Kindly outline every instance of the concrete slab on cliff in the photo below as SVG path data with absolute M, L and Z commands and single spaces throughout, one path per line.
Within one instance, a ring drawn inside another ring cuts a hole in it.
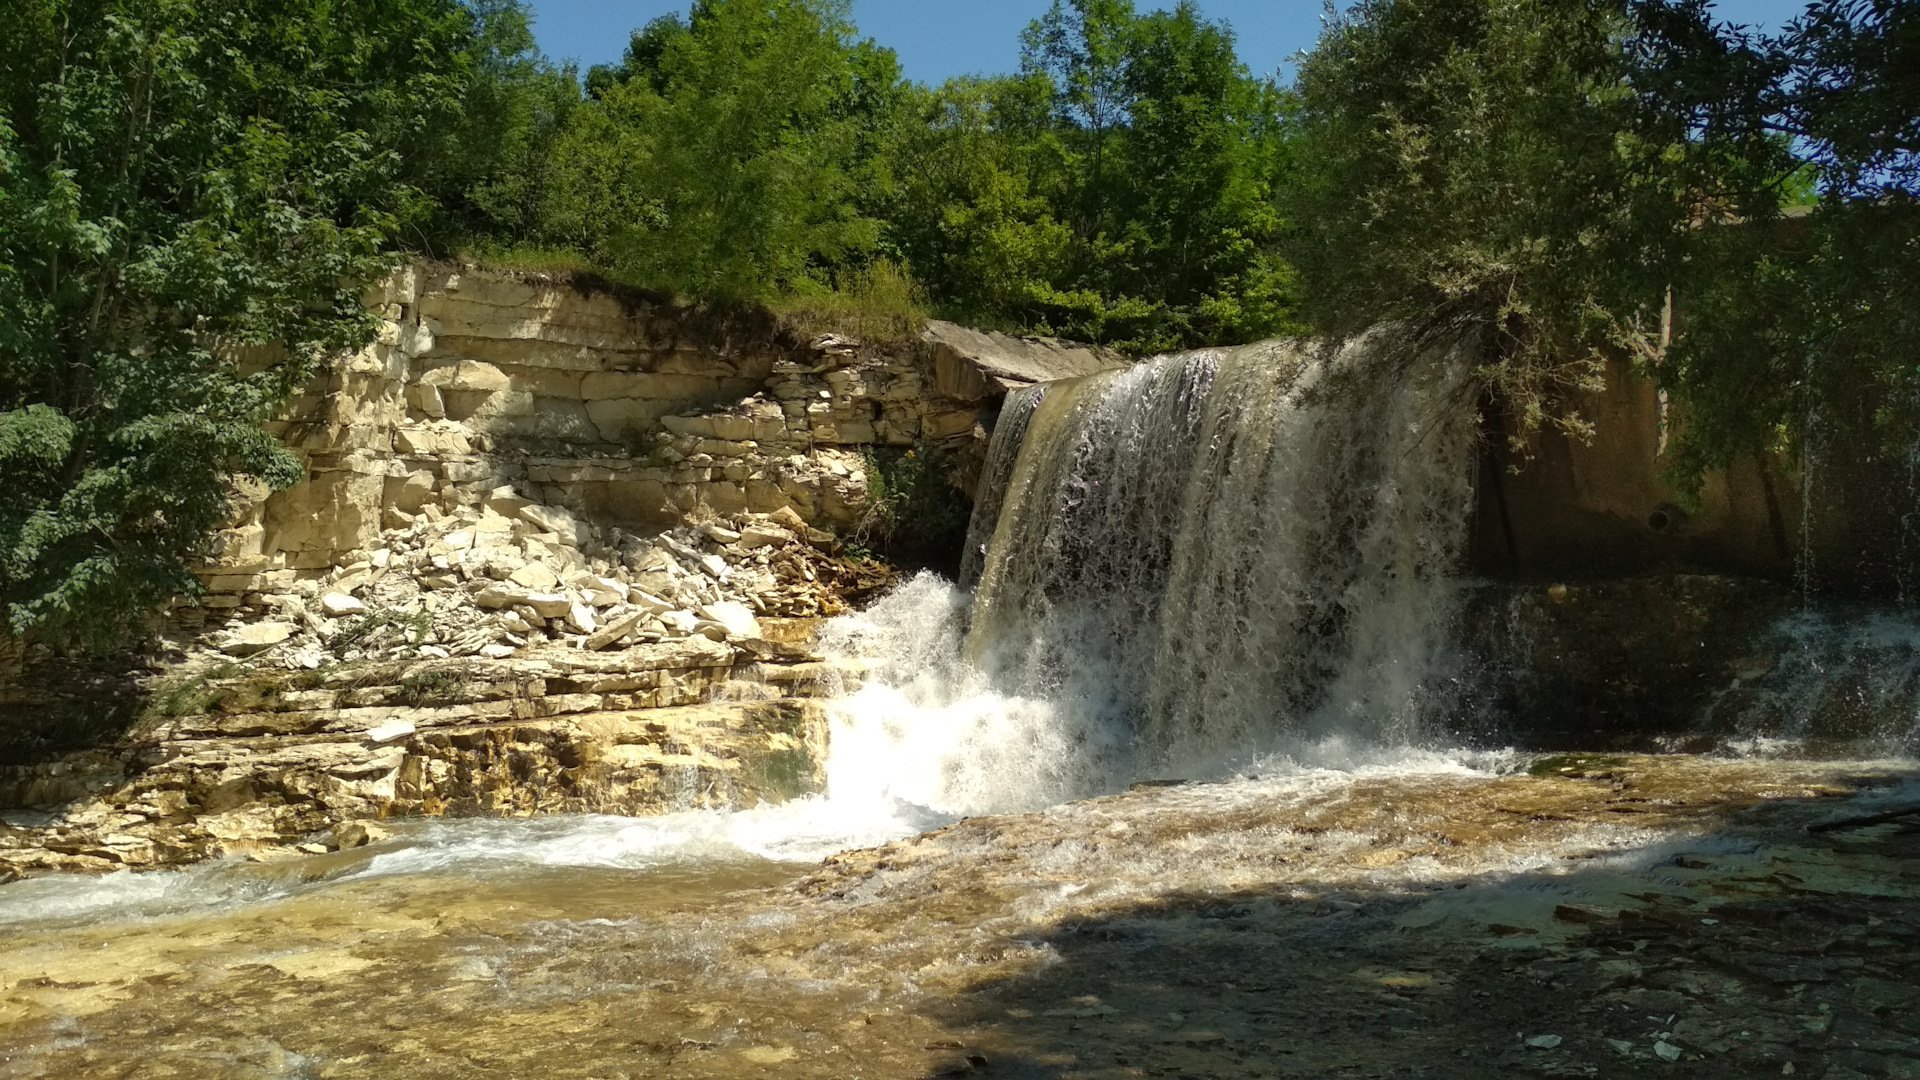
M 931 321 L 921 334 L 933 357 L 936 388 L 940 394 L 956 401 L 970 404 L 996 399 L 1012 391 L 1037 383 L 1093 374 L 1126 366 L 1125 358 L 1114 351 L 1097 346 L 1040 337 L 1020 337 L 993 331 L 984 331 L 942 321 Z

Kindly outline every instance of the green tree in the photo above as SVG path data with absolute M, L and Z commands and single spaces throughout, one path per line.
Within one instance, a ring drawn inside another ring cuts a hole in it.
M 864 261 L 878 246 L 880 224 L 861 209 L 862 180 L 872 175 L 870 129 L 896 93 L 900 74 L 890 52 L 856 41 L 844 0 L 702 0 L 681 32 L 659 23 L 657 35 L 637 40 L 623 71 L 598 80 L 598 99 L 580 110 L 556 147 L 546 229 L 629 279 L 695 296 L 761 297 L 822 287 L 836 266 Z
M 459 109 L 429 141 L 433 154 L 422 182 L 437 203 L 435 215 L 412 239 L 439 254 L 456 245 L 475 240 L 511 244 L 531 238 L 540 223 L 546 196 L 547 159 L 582 95 L 575 67 L 554 64 L 539 53 L 532 32 L 532 17 L 524 0 L 465 0 L 474 23 L 466 44 L 469 72 Z
M 1289 153 L 1282 124 L 1282 96 L 1272 84 L 1252 78 L 1236 57 L 1233 37 L 1226 27 L 1202 20 L 1191 0 L 1184 0 L 1173 9 L 1138 18 L 1131 33 L 1122 83 L 1131 120 L 1125 133 L 1127 183 L 1115 197 L 1121 209 L 1111 233 L 1119 248 L 1107 290 L 1150 300 L 1160 312 L 1154 332 L 1162 344 L 1237 341 L 1269 335 L 1291 327 L 1292 270 L 1271 252 L 1281 224 L 1275 203 L 1275 185 Z
M 324 359 L 364 346 L 372 331 L 357 286 L 383 269 L 382 248 L 428 208 L 412 178 L 425 168 L 434 134 L 451 122 L 471 75 L 472 14 L 451 0 L 294 0 L 278 5 L 157 0 L 13 0 L 4 6 L 10 44 L 0 64 L 0 488 L 0 605 L 11 633 L 112 641 L 168 597 L 194 587 L 185 565 L 226 516 L 235 473 L 284 484 L 299 477 L 298 463 L 259 426 Z
M 1291 326 L 1290 270 L 1271 251 L 1280 224 L 1272 191 L 1287 162 L 1282 96 L 1271 84 L 1254 78 L 1238 60 L 1229 28 L 1203 19 L 1192 2 L 1142 16 L 1128 0 L 1059 1 L 1025 32 L 1022 75 L 991 80 L 960 80 L 916 96 L 893 149 L 902 190 L 888 213 L 889 232 L 935 297 L 961 317 L 1109 342 L 1140 351 L 1268 336 Z
M 1780 93 L 1782 126 L 1804 141 L 1827 189 L 1843 196 L 1912 201 L 1920 191 L 1920 9 L 1898 0 L 1815 0 L 1767 48 L 1786 73 Z
M 1920 435 L 1920 292 L 1911 268 L 1920 249 L 1920 10 L 1877 0 L 1820 0 L 1774 35 L 1716 22 L 1703 4 L 1647 4 L 1667 43 L 1662 68 L 1679 74 L 1659 85 L 1665 95 L 1684 99 L 1693 87 L 1699 139 L 1771 148 L 1758 174 L 1743 173 L 1723 159 L 1715 165 L 1781 197 L 1745 201 L 1735 222 L 1694 232 L 1680 283 L 1683 317 L 1673 348 L 1656 372 L 1686 409 L 1674 464 L 1675 477 L 1688 483 L 1744 454 L 1773 450 L 1802 451 L 1812 438 L 1843 454 L 1866 454 L 1889 442 L 1905 453 Z M 1811 213 L 1788 217 L 1782 211 L 1811 203 Z M 1820 189 L 1817 201 L 1805 197 L 1809 185 Z
M 958 318 L 1023 328 L 1045 325 L 1053 282 L 1075 258 L 1073 230 L 1056 216 L 1054 204 L 1038 187 L 1040 138 L 1047 128 L 1052 89 L 1045 79 L 1032 77 L 958 78 L 936 89 L 914 88 L 906 98 L 882 155 L 896 178 L 879 213 L 887 223 L 887 237 L 948 314 Z
M 596 65 L 587 72 L 586 87 L 588 95 L 597 101 L 613 87 L 643 77 L 656 93 L 664 93 L 667 85 L 662 65 L 669 45 L 689 32 L 687 24 L 677 13 L 658 17 L 639 30 L 633 31 L 620 63 L 612 65 Z
M 1054 0 L 1047 13 L 1027 27 L 1022 37 L 1022 70 L 1046 80 L 1052 89 L 1053 123 L 1048 131 L 1060 156 L 1058 181 L 1063 187 L 1056 199 L 1084 240 L 1105 232 L 1105 208 L 1111 194 L 1110 170 L 1117 167 L 1115 141 L 1130 119 L 1127 71 L 1137 17 L 1132 0 Z
M 1664 46 L 1643 33 L 1624 0 L 1591 4 L 1546 0 L 1364 0 L 1333 21 L 1298 73 L 1299 176 L 1283 200 L 1291 226 L 1283 249 L 1302 275 L 1309 312 L 1322 328 L 1346 332 L 1383 319 L 1404 318 L 1489 329 L 1492 349 L 1485 372 L 1526 433 L 1549 421 L 1580 430 L 1583 422 L 1565 408 L 1570 392 L 1595 387 L 1610 355 L 1649 361 L 1657 352 L 1665 292 L 1680 274 L 1688 238 L 1705 216 L 1743 211 L 1752 192 L 1719 189 L 1729 170 L 1713 167 L 1745 152 L 1723 142 L 1685 95 L 1642 92 L 1650 73 L 1664 72 Z
M 1547 422 L 1583 427 L 1565 408 L 1565 391 L 1594 385 L 1606 359 L 1626 358 L 1673 393 L 1681 422 L 1668 466 L 1675 481 L 1696 486 L 1707 470 L 1757 452 L 1802 450 L 1812 431 L 1851 454 L 1887 438 L 1906 448 L 1920 435 L 1920 293 L 1910 268 L 1920 244 L 1920 9 L 1890 0 L 1816 0 L 1786 28 L 1772 35 L 1720 19 L 1709 0 L 1636 0 L 1580 5 L 1547 0 L 1369 0 L 1335 21 L 1300 71 L 1299 178 L 1282 201 L 1293 224 L 1283 248 L 1302 272 L 1309 311 L 1321 326 L 1341 331 L 1393 316 L 1494 330 L 1487 375 L 1528 430 Z M 1679 310 L 1664 348 L 1660 312 L 1670 288 Z

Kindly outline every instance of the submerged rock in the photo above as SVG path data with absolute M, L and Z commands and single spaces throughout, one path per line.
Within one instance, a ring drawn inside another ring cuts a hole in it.
M 389 829 L 377 823 L 366 821 L 353 821 L 342 823 L 334 827 L 332 834 L 333 848 L 343 850 L 363 847 L 386 840 L 392 835 Z

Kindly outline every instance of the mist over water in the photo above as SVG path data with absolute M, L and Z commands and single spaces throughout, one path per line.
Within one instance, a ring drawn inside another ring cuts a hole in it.
M 1742 673 L 1712 698 L 1704 721 L 1714 731 L 1727 733 L 1731 751 L 1762 756 L 1801 754 L 1811 749 L 1846 754 L 1908 756 L 1920 754 L 1920 615 L 1908 609 L 1805 611 L 1792 615 L 1757 636 L 1753 671 Z
M 1012 398 L 992 444 L 967 553 L 980 578 L 973 598 L 926 576 L 831 633 L 829 650 L 864 658 L 873 666 L 862 690 L 835 703 L 833 797 L 848 789 L 842 775 L 883 775 L 893 796 L 955 814 L 1031 808 L 1159 778 L 1211 778 L 1294 765 L 1352 765 L 1431 745 L 1452 699 L 1461 561 L 1472 503 L 1474 417 L 1464 348 L 1422 346 L 1385 327 L 1345 343 L 1281 342 L 1166 356 L 1124 371 L 1053 384 Z

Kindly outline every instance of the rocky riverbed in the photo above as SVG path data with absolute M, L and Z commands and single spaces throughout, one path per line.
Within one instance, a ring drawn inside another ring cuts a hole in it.
M 848 830 L 849 809 L 814 799 L 745 813 L 419 824 L 371 846 L 267 865 L 226 862 L 159 874 L 32 880 L 0 888 L 0 1074 L 27 1077 L 821 1076 L 1356 1076 L 1920 1076 L 1920 824 L 1911 818 L 1817 833 L 1807 826 L 1915 801 L 1915 767 L 1902 763 L 1744 762 L 1680 756 L 1522 760 L 1458 756 L 1417 757 L 1350 772 L 1286 771 L 1223 783 L 1155 786 L 1030 814 L 970 818 L 918 835 L 910 816 L 886 824 L 900 839 Z

